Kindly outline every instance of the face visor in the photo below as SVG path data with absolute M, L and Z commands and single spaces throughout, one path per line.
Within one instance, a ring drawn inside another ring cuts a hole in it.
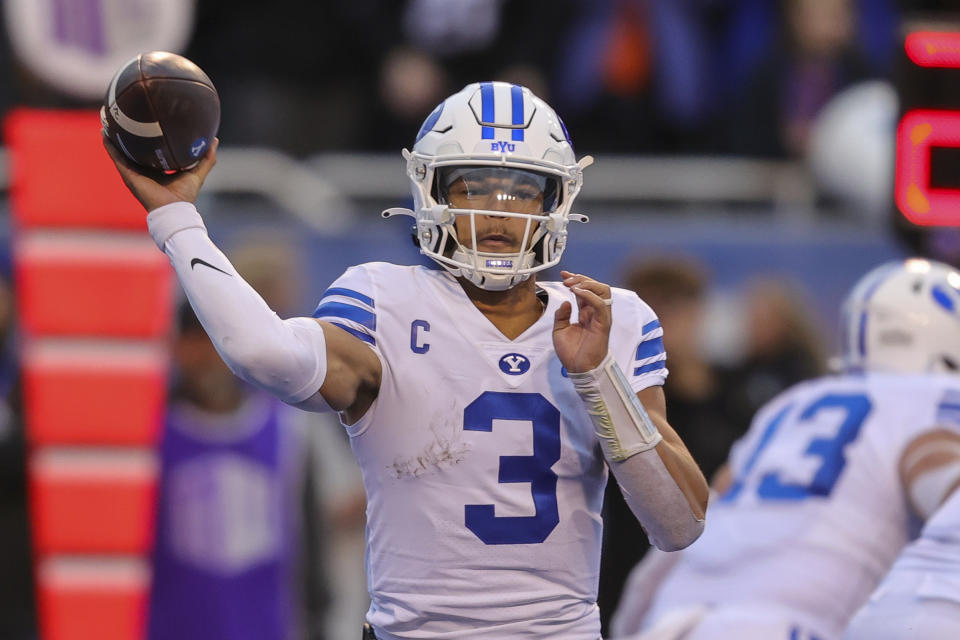
M 546 214 L 554 212 L 559 205 L 560 179 L 556 176 L 524 169 L 502 166 L 442 166 L 437 168 L 435 182 L 435 198 L 438 203 L 447 204 L 453 209 L 470 210 L 495 214 L 499 212 L 526 214 Z

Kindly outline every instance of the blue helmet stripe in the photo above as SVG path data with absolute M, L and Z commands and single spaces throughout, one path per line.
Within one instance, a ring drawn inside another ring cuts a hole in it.
M 522 88 L 516 85 L 511 85 L 512 112 L 512 125 L 523 125 L 525 122 L 524 116 L 523 97 Z M 524 129 L 512 129 L 512 141 L 524 141 Z
M 489 82 L 481 83 L 481 118 L 484 123 L 491 123 L 495 122 L 495 101 L 493 84 Z M 482 126 L 482 139 L 494 139 L 494 131 L 493 127 L 487 126 Z
M 428 132 L 432 130 L 437 121 L 438 121 L 444 106 L 443 101 L 430 113 L 423 123 L 416 136 L 415 143 L 420 141 Z
M 867 286 L 860 302 L 861 308 L 865 309 L 866 305 L 872 296 L 883 282 L 892 274 L 898 271 L 899 263 L 891 263 L 884 269 L 881 268 L 874 281 Z M 866 357 L 866 343 L 867 315 L 865 310 L 861 312 L 858 323 L 858 334 L 857 341 L 859 356 Z

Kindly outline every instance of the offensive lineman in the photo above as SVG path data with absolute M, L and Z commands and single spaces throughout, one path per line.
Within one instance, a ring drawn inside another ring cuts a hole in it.
M 170 258 L 184 291 L 221 355 L 236 374 L 304 410 L 337 410 L 349 433 L 368 496 L 368 619 L 378 638 L 553 638 L 597 640 L 601 632 L 596 602 L 601 530 L 600 508 L 608 467 L 656 546 L 672 551 L 689 545 L 702 531 L 708 488 L 696 464 L 666 420 L 662 384 L 667 373 L 659 323 L 651 309 L 632 293 L 565 271 L 563 282 L 536 282 L 534 273 L 557 264 L 566 244 L 568 221 L 586 219 L 569 211 L 591 158 L 576 161 L 566 130 L 551 108 L 525 88 L 500 82 L 474 83 L 443 102 L 425 121 L 406 160 L 415 203 L 414 211 L 391 209 L 383 215 L 412 214 L 421 251 L 443 266 L 443 271 L 373 262 L 350 268 L 323 294 L 314 318 L 279 319 L 246 284 L 210 240 L 193 202 L 215 159 L 215 149 L 194 169 L 162 184 L 136 172 L 108 141 L 107 147 L 128 187 L 145 207 L 151 236 Z
M 844 636 L 845 640 L 953 640 L 960 637 L 960 492 L 954 488 L 950 496 L 927 522 L 919 538 L 905 548 L 887 576 L 870 597 L 869 601 L 854 617 Z M 960 461 L 941 467 L 943 473 L 952 475 L 954 487 L 960 478 Z M 941 451 L 927 450 L 926 455 L 943 455 Z M 960 448 L 960 440 L 953 444 L 952 449 Z
M 960 413 L 954 410 L 960 391 L 960 272 L 946 265 L 915 259 L 878 266 L 859 281 L 845 303 L 842 324 L 844 373 L 797 384 L 758 411 L 747 434 L 732 448 L 728 471 L 714 482 L 719 494 L 709 507 L 710 526 L 695 546 L 669 557 L 654 552 L 634 570 L 614 620 L 614 634 L 636 640 L 722 640 L 833 640 L 840 637 L 854 612 L 862 605 L 916 529 L 916 523 L 928 518 L 953 488 L 960 459 Z

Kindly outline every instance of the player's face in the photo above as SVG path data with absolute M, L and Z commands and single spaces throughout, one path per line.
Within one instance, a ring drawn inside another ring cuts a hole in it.
M 447 188 L 447 201 L 455 208 L 488 210 L 532 214 L 543 213 L 544 194 L 542 189 L 534 182 L 517 175 L 500 175 L 477 172 L 481 175 L 468 175 L 458 178 Z
M 551 187 L 551 178 L 528 171 L 499 167 L 468 167 L 453 170 L 446 179 L 441 199 L 455 209 L 463 209 L 531 215 L 539 215 L 553 209 L 555 198 L 548 198 L 545 194 Z M 478 251 L 499 253 L 520 252 L 525 234 L 529 238 L 538 222 L 524 216 L 517 217 L 478 213 L 473 215 Z M 455 222 L 459 244 L 474 249 L 470 215 L 459 215 Z
M 525 233 L 529 237 L 533 232 L 536 222 L 531 222 L 528 218 L 524 218 L 490 215 L 475 215 L 474 220 L 477 242 L 476 249 L 482 252 L 501 253 L 516 253 L 522 250 L 521 246 Z M 455 225 L 457 232 L 457 238 L 461 245 L 468 248 L 473 248 L 473 232 L 469 214 L 456 217 Z M 530 230 L 526 231 L 529 223 Z

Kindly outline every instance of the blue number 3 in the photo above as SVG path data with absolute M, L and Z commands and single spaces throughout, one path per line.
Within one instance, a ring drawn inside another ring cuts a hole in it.
M 812 420 L 822 409 L 841 408 L 845 413 L 836 433 L 832 438 L 812 438 L 804 453 L 822 458 L 822 463 L 808 484 L 793 484 L 784 482 L 777 471 L 766 472 L 760 479 L 757 489 L 758 496 L 765 500 L 801 500 L 811 496 L 829 497 L 846 464 L 844 448 L 856 439 L 861 427 L 872 407 L 869 398 L 862 394 L 827 394 L 812 403 L 801 412 L 797 419 L 800 423 Z M 760 453 L 769 443 L 789 412 L 790 406 L 783 410 L 769 423 L 756 448 L 749 457 L 738 479 L 720 500 L 729 503 L 738 496 Z
M 551 468 L 560 458 L 560 413 L 546 398 L 536 393 L 485 392 L 464 409 L 464 430 L 492 432 L 495 419 L 531 421 L 533 426 L 533 456 L 500 456 L 498 482 L 503 483 L 530 483 L 536 515 L 518 517 L 496 516 L 494 504 L 465 504 L 465 526 L 486 544 L 530 544 L 543 542 L 559 522 L 557 495 L 557 476 Z

